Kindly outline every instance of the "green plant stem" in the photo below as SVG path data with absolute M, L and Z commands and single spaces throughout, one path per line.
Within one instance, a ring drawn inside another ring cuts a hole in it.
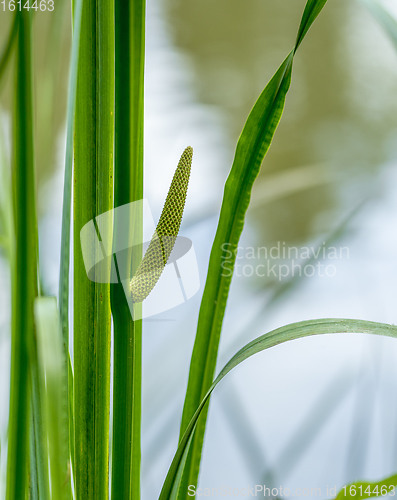
M 84 225 L 102 213 L 109 211 L 112 206 L 113 151 L 114 59 L 113 3 L 105 0 L 85 0 L 83 5 L 78 73 L 75 124 L 74 203 L 74 418 L 75 488 L 77 500 L 100 500 L 108 498 L 110 383 L 110 314 L 109 279 L 104 283 L 97 283 L 88 279 L 82 255 L 80 232 Z M 100 250 L 94 243 L 90 241 L 93 253 Z
M 45 433 L 45 424 L 43 419 L 42 404 L 42 390 L 40 380 L 35 331 L 33 330 L 32 342 L 29 347 L 29 374 L 31 385 L 31 403 L 30 405 L 31 413 L 29 421 L 30 427 L 30 493 L 32 500 L 38 499 L 45 500 L 49 499 L 49 485 L 48 464 L 47 441 Z M 0 79 L 9 60 L 12 48 L 17 40 L 19 17 L 16 12 L 6 45 L 0 58 Z M 13 231 L 10 226 L 9 237 L 8 255 L 11 268 L 13 268 L 14 263 L 13 240 L 14 238 L 10 231 Z M 28 187 L 32 192 L 32 198 L 35 199 L 35 187 L 34 182 Z M 36 232 L 34 236 L 37 248 L 37 226 L 33 226 L 31 230 Z M 11 224 L 12 216 L 6 219 L 6 224 Z M 35 295 L 37 295 L 37 282 L 35 285 Z M 32 160 L 34 165 L 34 156 Z M 30 57 L 29 53 L 26 57 Z M 8 208 L 12 211 L 12 207 Z
M 29 386 L 29 360 L 34 338 L 34 326 L 33 309 L 34 299 L 37 293 L 37 226 L 35 204 L 35 185 L 33 139 L 32 73 L 31 60 L 31 20 L 28 12 L 24 11 L 18 14 L 18 29 L 15 83 L 14 161 L 14 173 L 13 184 L 15 219 L 15 260 L 12 266 L 12 330 L 11 353 L 11 376 L 7 476 L 7 485 L 6 496 L 7 500 L 25 500 L 26 495 L 29 436 L 30 395 Z
M 145 0 L 121 0 L 115 3 L 115 177 L 114 204 L 115 208 L 125 204 L 143 199 L 143 101 L 145 30 Z M 142 320 L 133 321 L 131 315 L 122 285 L 119 283 L 111 285 L 111 301 L 114 326 L 114 363 L 112 477 L 111 494 L 112 500 L 138 500 L 140 496 L 141 426 L 141 374 Z M 130 256 L 131 260 L 127 267 L 131 279 L 133 270 L 139 265 L 142 255 L 135 251 Z M 115 235 L 126 229 L 120 227 L 116 215 L 115 220 Z M 141 227 L 135 227 L 134 230 L 141 231 Z

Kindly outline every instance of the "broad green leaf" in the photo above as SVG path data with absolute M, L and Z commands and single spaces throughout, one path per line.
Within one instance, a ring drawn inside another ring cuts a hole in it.
M 188 385 L 184 405 L 180 433 L 181 438 L 198 406 L 213 381 L 223 319 L 235 261 L 235 255 L 244 224 L 245 216 L 249 203 L 253 184 L 258 174 L 265 155 L 269 148 L 283 111 L 286 95 L 290 85 L 294 54 L 311 25 L 323 7 L 326 0 L 308 0 L 301 22 L 295 46 L 283 62 L 258 99 L 249 116 L 239 139 L 232 167 L 225 186 L 221 210 L 216 234 L 212 248 L 205 287 L 200 308 L 196 337 L 191 360 Z M 187 491 L 187 485 L 195 485 L 197 481 L 206 421 L 206 409 L 201 419 L 195 436 L 191 455 L 188 459 L 189 466 L 183 480 L 182 495 Z M 228 262 L 223 259 L 224 246 L 233 253 L 232 259 Z
M 336 497 L 336 500 L 352 499 L 357 500 L 364 500 L 373 497 L 382 497 L 389 493 L 394 497 L 395 491 L 395 486 L 397 486 L 397 474 L 377 482 L 358 482 L 348 485 L 340 490 Z
M 38 343 L 40 377 L 43 382 L 42 392 L 44 399 L 45 420 L 48 433 L 48 440 L 51 480 L 51 499 L 58 500 L 68 498 L 68 490 L 67 485 L 70 481 L 69 444 L 67 419 L 68 411 L 68 401 L 67 374 L 65 356 L 62 345 L 62 338 L 56 300 L 54 297 L 36 298 L 35 305 L 35 319 Z
M 250 357 L 260 352 L 285 342 L 315 335 L 346 333 L 364 333 L 397 338 L 397 326 L 360 320 L 340 319 L 318 319 L 291 324 L 277 329 L 259 337 L 246 345 L 235 354 L 220 372 L 202 399 L 197 409 L 189 423 L 182 437 L 170 467 L 158 500 L 176 500 L 181 484 L 181 480 L 186 464 L 186 459 L 192 446 L 193 437 L 197 427 L 198 420 L 209 399 L 212 392 L 218 384 L 231 370 Z

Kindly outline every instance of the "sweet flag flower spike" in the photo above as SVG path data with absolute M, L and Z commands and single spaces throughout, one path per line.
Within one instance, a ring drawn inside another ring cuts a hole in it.
M 193 153 L 193 149 L 189 146 L 184 151 L 181 157 L 171 183 L 163 209 L 155 232 L 151 240 L 148 248 L 135 274 L 130 283 L 131 296 L 134 303 L 139 303 L 146 299 L 157 283 L 165 267 L 170 256 L 180 229 L 185 204 L 191 169 Z

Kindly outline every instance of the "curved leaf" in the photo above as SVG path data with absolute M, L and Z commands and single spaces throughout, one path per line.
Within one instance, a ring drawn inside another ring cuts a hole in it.
M 218 384 L 231 370 L 250 357 L 257 353 L 288 341 L 315 335 L 345 333 L 364 333 L 397 338 L 397 326 L 360 320 L 342 319 L 319 319 L 295 323 L 279 328 L 259 337 L 246 345 L 235 354 L 220 372 L 201 401 L 197 409 L 189 423 L 181 439 L 163 486 L 159 500 L 175 500 L 179 492 L 182 474 L 186 465 L 186 459 L 192 446 L 193 436 L 196 429 L 198 420 L 212 392 Z
M 252 187 L 260 169 L 263 159 L 269 148 L 283 111 L 285 100 L 290 84 L 294 54 L 311 25 L 325 4 L 327 0 L 308 0 L 301 22 L 295 46 L 288 55 L 262 93 L 251 111 L 238 142 L 232 167 L 225 186 L 220 216 L 216 234 L 212 248 L 205 287 L 200 308 L 197 330 L 191 361 L 188 385 L 184 405 L 180 433 L 181 438 L 199 404 L 213 381 L 223 319 L 234 266 L 237 247 L 244 225 L 245 215 L 249 205 Z M 187 490 L 187 484 L 196 484 L 199 468 L 206 421 L 206 409 L 199 424 L 189 462 L 189 472 L 185 472 L 183 491 Z M 225 248 L 229 251 L 230 260 L 225 260 L 224 255 Z

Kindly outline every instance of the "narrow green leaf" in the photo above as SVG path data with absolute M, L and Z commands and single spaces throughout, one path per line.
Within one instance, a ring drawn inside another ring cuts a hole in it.
M 372 497 L 384 496 L 391 492 L 393 497 L 395 489 L 394 487 L 397 486 L 397 474 L 377 482 L 357 482 L 342 488 L 336 497 L 336 500 L 352 499 L 359 500 L 363 500 Z
M 74 410 L 74 445 L 75 461 L 74 466 L 75 488 L 77 498 L 87 500 L 104 500 L 108 499 L 110 385 L 110 350 L 111 328 L 110 299 L 110 266 L 107 271 L 109 276 L 100 283 L 89 280 L 84 264 L 80 240 L 80 233 L 83 226 L 101 214 L 111 210 L 113 190 L 113 121 L 114 99 L 114 29 L 113 2 L 105 0 L 85 0 L 83 4 L 79 53 L 75 121 L 74 192 Z M 93 253 L 101 250 L 89 240 Z M 104 228 L 110 232 L 112 228 Z
M 45 500 L 49 499 L 48 456 L 46 446 L 45 429 L 42 414 L 42 408 L 41 399 L 42 399 L 40 379 L 38 371 L 38 362 L 36 341 L 34 337 L 30 348 L 29 361 L 31 382 L 30 425 L 30 450 L 29 455 L 30 459 L 29 470 L 30 468 L 29 489 L 32 500 Z M 14 269 L 15 261 L 15 233 L 11 181 L 9 173 L 9 167 L 6 160 L 4 150 L 3 137 L 0 138 L 0 159 L 1 165 L 0 172 L 1 176 L 0 189 L 0 222 L 1 228 L 4 234 L 4 250 L 12 271 Z M 19 31 L 15 27 L 15 34 Z
M 41 372 L 42 388 L 45 395 L 43 405 L 48 432 L 48 439 L 51 479 L 51 499 L 56 500 L 61 500 L 69 498 L 70 478 L 67 416 L 68 412 L 67 373 L 56 299 L 52 297 L 35 299 L 35 318 L 37 333 L 39 357 L 39 368 Z
M 325 5 L 328 0 L 308 0 L 302 17 L 301 23 L 299 28 L 294 50 L 296 51 L 303 40 L 306 34 L 317 17 Z
M 11 376 L 8 445 L 7 480 L 6 500 L 25 500 L 26 496 L 29 437 L 30 395 L 29 384 L 30 354 L 33 348 L 34 334 L 33 304 L 37 291 L 37 225 L 35 203 L 35 185 L 33 135 L 33 114 L 31 40 L 31 21 L 29 13 L 25 11 L 17 13 L 18 33 L 16 49 L 14 137 L 14 171 L 13 186 L 15 214 L 15 260 L 11 270 L 12 282 L 12 326 L 11 349 Z
M 143 199 L 143 132 L 145 37 L 145 0 L 120 0 L 115 3 L 115 167 L 114 208 Z M 142 320 L 133 321 L 122 284 L 111 284 L 111 304 L 114 326 L 114 367 L 111 496 L 112 500 L 138 500 L 140 495 L 141 435 Z M 126 258 L 127 266 L 126 271 L 131 279 L 142 258 L 142 252 L 135 251 Z M 126 230 L 121 226 L 116 213 L 114 224 L 115 235 Z M 142 221 L 136 220 L 134 230 L 137 236 L 142 235 Z
M 69 351 L 69 281 L 70 259 L 70 233 L 71 211 L 72 178 L 73 162 L 73 139 L 78 67 L 82 12 L 83 0 L 75 0 L 73 14 L 73 32 L 69 79 L 67 111 L 67 128 L 65 164 L 63 196 L 60 263 L 59 288 L 59 311 L 62 330 L 63 346 L 68 365 L 68 388 L 70 405 L 68 417 L 69 425 L 69 442 L 72 466 L 74 462 L 73 419 L 73 375 Z
M 74 123 L 78 66 L 80 39 L 81 23 L 81 19 L 83 0 L 76 0 L 74 8 L 74 27 L 72 43 L 72 51 L 70 67 L 68 96 L 67 113 L 67 131 L 64 181 L 62 219 L 61 250 L 59 285 L 59 306 L 63 335 L 65 352 L 68 352 L 68 336 L 69 280 L 70 256 L 70 231 L 71 209 L 72 176 L 73 158 L 73 143 Z
M 234 265 L 237 246 L 242 232 L 253 184 L 258 174 L 263 160 L 269 148 L 283 111 L 286 95 L 290 85 L 293 59 L 295 52 L 309 28 L 327 0 L 308 0 L 299 30 L 295 47 L 289 54 L 264 90 L 251 111 L 238 142 L 232 167 L 225 186 L 218 226 L 211 252 L 206 282 L 200 308 L 196 337 L 192 355 L 188 383 L 182 416 L 180 436 L 182 436 L 198 405 L 212 383 L 216 364 L 220 336 Z M 207 409 L 205 409 L 199 423 L 184 479 L 181 491 L 184 496 L 188 486 L 197 484 L 201 453 L 205 430 Z M 225 248 L 231 251 L 233 256 L 230 261 L 225 261 L 222 256 Z
M 130 139 L 131 155 L 131 163 L 127 164 L 130 168 L 131 173 L 130 196 L 131 201 L 143 199 L 143 189 L 144 167 L 143 163 L 144 151 L 144 77 L 145 53 L 146 0 L 132 0 L 130 4 L 130 28 L 129 32 L 132 61 L 130 72 L 131 109 L 129 109 L 131 129 Z M 141 427 L 142 359 L 142 320 L 135 321 L 133 323 L 133 348 L 132 367 L 133 371 L 132 384 L 132 440 L 129 493 L 130 500 L 139 500 L 141 495 Z M 136 269 L 143 255 L 135 251 L 132 261 L 133 269 Z M 142 235 L 142 223 L 134 230 Z M 129 497 L 125 495 L 124 500 Z
M 96 195 L 96 213 L 101 214 L 111 210 L 113 206 L 113 173 L 114 151 L 114 0 L 96 0 L 97 36 L 96 44 L 97 48 L 97 98 L 96 102 L 97 138 Z M 110 377 L 111 331 L 110 279 L 105 283 L 96 283 L 96 325 L 95 342 L 96 372 L 95 413 L 96 417 L 95 456 L 96 460 L 95 469 L 95 500 L 107 500 L 109 496 L 109 455 L 110 437 L 109 433 L 110 415 Z M 112 229 L 109 222 L 109 235 Z M 107 271 L 110 277 L 110 265 Z
M 218 384 L 231 370 L 250 357 L 257 353 L 288 341 L 316 335 L 346 333 L 364 333 L 397 338 L 397 326 L 360 320 L 342 319 L 318 319 L 291 324 L 277 329 L 259 337 L 246 345 L 235 354 L 220 372 L 202 399 L 197 409 L 187 427 L 181 439 L 177 450 L 170 467 L 158 500 L 176 500 L 178 492 L 181 486 L 181 477 L 186 464 L 186 458 L 192 445 L 192 439 L 197 427 L 199 417 L 206 405 L 212 392 Z

